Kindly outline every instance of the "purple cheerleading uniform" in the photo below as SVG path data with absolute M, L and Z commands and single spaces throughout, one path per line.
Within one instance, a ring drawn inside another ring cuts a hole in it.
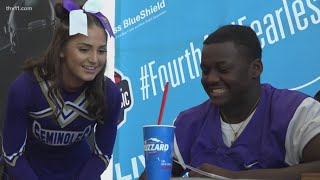
M 112 154 L 117 131 L 117 122 L 121 106 L 121 95 L 118 87 L 108 78 L 105 81 L 105 94 L 107 106 L 107 110 L 104 115 L 104 124 L 100 124 L 90 117 L 86 109 L 88 103 L 85 97 L 86 87 L 76 92 L 61 91 L 61 96 L 64 101 L 63 109 L 57 121 L 52 118 L 54 106 L 52 100 L 47 95 L 49 82 L 43 81 L 37 73 L 25 72 L 19 76 L 12 84 L 10 88 L 7 100 L 7 107 L 4 122 L 3 147 L 4 153 L 4 158 L 7 164 L 7 172 L 17 180 L 23 179 L 34 180 L 61 180 L 84 179 L 99 179 L 108 164 Z M 94 132 L 93 149 L 90 148 L 87 139 Z
M 213 106 L 210 99 L 201 104 L 185 111 L 181 112 L 174 124 L 176 126 L 175 133 L 178 147 L 185 164 L 197 167 L 204 163 L 207 163 L 231 170 L 261 169 L 270 168 L 276 168 L 287 167 L 288 165 L 285 161 L 285 155 L 286 151 L 285 146 L 286 134 L 288 126 L 296 110 L 304 99 L 309 96 L 296 91 L 283 90 L 277 89 L 268 84 L 263 84 L 262 87 L 261 99 L 252 118 L 243 131 L 231 146 L 227 147 L 223 142 L 220 117 L 219 108 Z

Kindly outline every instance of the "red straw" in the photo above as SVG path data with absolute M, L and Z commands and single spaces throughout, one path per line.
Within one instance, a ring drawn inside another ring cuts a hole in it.
M 160 125 L 162 120 L 163 113 L 166 101 L 167 94 L 168 92 L 169 82 L 167 82 L 165 86 L 163 97 L 162 96 L 162 101 L 159 115 L 158 120 L 158 125 Z

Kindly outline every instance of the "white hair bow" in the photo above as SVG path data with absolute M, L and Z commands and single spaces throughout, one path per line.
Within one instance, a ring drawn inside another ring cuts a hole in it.
M 101 0 L 89 0 L 83 5 L 82 9 L 76 4 L 71 0 L 64 0 L 63 4 L 66 9 L 70 12 L 69 19 L 70 24 L 69 25 L 69 34 L 70 36 L 79 33 L 87 36 L 88 34 L 87 19 L 87 15 L 83 12 L 86 12 L 94 15 L 100 20 L 102 24 L 109 34 L 110 36 L 114 36 L 112 29 L 108 20 L 100 11 L 103 9 L 103 5 L 105 1 Z

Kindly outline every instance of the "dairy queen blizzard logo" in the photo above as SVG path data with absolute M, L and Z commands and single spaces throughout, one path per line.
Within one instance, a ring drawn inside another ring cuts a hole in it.
M 120 115 L 118 121 L 118 128 L 119 128 L 126 122 L 126 118 L 128 111 L 130 111 L 133 105 L 134 101 L 132 93 L 131 83 L 129 78 L 124 76 L 120 70 L 115 69 L 114 76 L 115 82 L 119 88 L 121 92 L 122 98 L 121 106 L 121 110 Z
M 146 140 L 145 139 L 144 145 L 144 149 L 146 153 L 147 151 L 149 155 L 155 155 L 159 153 L 168 151 L 169 149 L 169 144 L 166 144 L 164 143 L 160 140 L 156 138 L 150 138 Z

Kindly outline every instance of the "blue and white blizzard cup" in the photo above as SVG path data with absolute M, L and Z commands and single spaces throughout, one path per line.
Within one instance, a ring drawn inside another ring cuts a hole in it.
M 147 180 L 169 180 L 171 176 L 173 156 L 174 131 L 175 127 L 168 125 L 147 125 L 143 127 L 144 145 L 145 162 L 146 168 L 145 167 L 146 176 Z

